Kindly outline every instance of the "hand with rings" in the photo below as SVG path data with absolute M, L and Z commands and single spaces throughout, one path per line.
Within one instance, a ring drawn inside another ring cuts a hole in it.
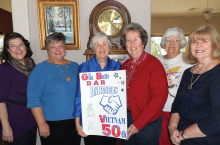
M 176 127 L 171 127 L 170 129 L 169 127 L 170 138 L 173 144 L 178 145 L 180 144 L 182 139 L 181 140 L 181 135 L 179 131 Z

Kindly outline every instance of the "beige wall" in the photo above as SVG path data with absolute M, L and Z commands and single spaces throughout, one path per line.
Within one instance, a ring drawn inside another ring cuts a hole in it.
M 31 47 L 34 53 L 33 57 L 37 64 L 38 63 L 48 59 L 46 50 L 40 50 L 39 27 L 38 27 L 37 4 L 37 0 L 12 0 L 12 5 L 13 25 L 14 31 L 19 32 L 27 38 L 31 43 Z M 103 0 L 79 0 L 80 25 L 81 50 L 67 50 L 67 54 L 66 59 L 76 62 L 80 64 L 86 61 L 86 57 L 83 55 L 86 49 L 89 35 L 89 17 L 92 10 L 95 6 Z M 117 0 L 126 6 L 130 13 L 131 17 L 131 21 L 141 24 L 145 28 L 149 34 L 151 34 L 150 30 L 151 12 L 151 0 L 141 0 L 137 3 L 136 1 L 130 0 Z M 149 42 L 146 51 L 150 50 Z
M 212 25 L 217 29 L 220 34 L 220 16 L 212 16 L 212 18 L 206 22 L 204 16 L 200 17 L 192 17 L 188 18 L 184 17 L 152 17 L 151 22 L 151 34 L 154 35 L 160 34 L 161 36 L 167 29 L 167 28 L 171 27 L 175 27 L 176 26 L 182 29 L 186 35 L 189 35 L 192 30 L 201 25 L 211 24 Z
M 36 63 L 42 62 L 48 58 L 46 50 L 41 50 L 40 47 L 39 28 L 38 24 L 37 5 L 37 0 L 12 0 L 12 11 L 13 27 L 14 31 L 22 34 L 26 38 L 30 41 L 31 47 L 33 51 L 33 57 Z M 86 57 L 83 54 L 87 48 L 87 44 L 89 35 L 89 17 L 92 10 L 96 5 L 103 0 L 79 0 L 80 25 L 81 50 L 67 50 L 67 54 L 66 59 L 76 62 L 80 64 L 86 61 Z M 130 0 L 117 0 L 126 6 L 130 13 L 131 17 L 131 21 L 141 24 L 147 31 L 150 36 L 151 32 L 150 26 L 151 16 L 151 0 L 141 0 L 137 3 L 136 1 Z M 150 44 L 149 42 L 146 51 L 150 52 Z M 39 137 L 36 145 L 40 145 Z

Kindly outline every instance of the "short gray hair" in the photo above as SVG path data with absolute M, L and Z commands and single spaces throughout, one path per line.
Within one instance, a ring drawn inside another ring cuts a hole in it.
M 51 42 L 55 42 L 62 41 L 65 45 L 66 38 L 64 34 L 62 33 L 55 32 L 51 34 L 50 34 L 46 37 L 45 44 L 47 48 L 48 46 Z
M 97 40 L 101 39 L 99 38 L 104 38 L 107 42 L 109 46 L 110 50 L 112 47 L 112 42 L 111 41 L 105 33 L 101 32 L 98 33 L 92 37 L 90 44 L 90 46 L 93 50 L 94 48 L 94 46 Z
M 174 36 L 180 36 L 181 48 L 184 48 L 186 45 L 186 41 L 183 30 L 177 27 L 172 27 L 174 28 L 168 28 L 166 32 L 164 34 L 161 40 L 160 46 L 162 47 L 160 48 L 165 48 L 165 43 L 166 37 L 173 35 Z

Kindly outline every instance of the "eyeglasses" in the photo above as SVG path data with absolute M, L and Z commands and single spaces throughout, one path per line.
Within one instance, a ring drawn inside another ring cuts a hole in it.
M 15 49 L 19 47 L 20 48 L 24 48 L 25 46 L 25 44 L 21 43 L 23 44 L 15 45 L 13 44 L 8 47 L 11 49 Z
M 166 39 L 168 40 L 164 40 L 168 43 L 173 43 L 171 42 L 176 43 L 180 42 L 180 40 L 176 39 L 172 40 L 170 39 Z
M 141 40 L 141 38 L 136 38 L 133 40 L 126 40 L 127 45 L 128 44 L 131 44 L 132 42 L 135 43 L 139 43 Z

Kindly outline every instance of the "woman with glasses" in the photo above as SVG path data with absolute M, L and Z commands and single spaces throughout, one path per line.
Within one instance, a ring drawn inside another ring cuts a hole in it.
M 31 112 L 31 110 L 26 108 L 27 102 L 27 94 L 26 94 L 28 79 L 31 72 L 35 66 L 33 59 L 31 59 L 32 54 L 32 50 L 30 48 L 30 44 L 20 33 L 12 32 L 14 33 L 7 34 L 4 39 L 4 45 L 3 50 L 0 55 L 1 59 L 6 61 L 0 65 L 0 83 L 1 81 L 0 90 L 0 137 L 11 145 L 36 145 L 36 136 L 37 126 L 34 118 Z
M 185 70 L 175 99 L 172 106 L 171 114 L 169 124 L 169 131 L 171 140 L 173 144 L 190 145 L 216 145 L 220 143 L 220 97 L 219 93 L 220 87 L 220 36 L 217 30 L 213 26 L 207 25 L 209 26 L 201 26 L 197 28 L 190 34 L 187 47 L 186 48 L 186 60 L 191 63 L 196 63 L 196 65 Z
M 162 110 L 167 99 L 168 89 L 166 75 L 165 71 L 162 65 L 158 59 L 144 51 L 146 44 L 147 46 L 148 36 L 146 30 L 144 30 L 142 26 L 136 23 L 129 23 L 123 31 L 120 42 L 122 47 L 126 49 L 131 57 L 131 58 L 124 63 L 121 69 L 126 70 L 127 86 L 127 115 L 128 125 L 127 136 L 127 140 L 123 140 L 123 145 L 159 145 L 159 140 L 161 127 L 162 117 Z
M 186 63 L 183 59 L 183 54 L 180 50 L 186 46 L 186 40 L 184 34 L 184 33 L 181 29 L 177 27 L 172 27 L 174 28 L 168 28 L 166 32 L 164 34 L 161 40 L 161 48 L 165 49 L 165 50 L 167 54 L 163 56 L 159 56 L 158 59 L 160 60 L 164 67 L 167 74 L 167 80 L 169 89 L 168 98 L 165 105 L 163 109 L 162 122 L 161 134 L 160 139 L 160 145 L 171 145 L 171 142 L 169 138 L 168 127 L 169 120 L 171 109 L 172 104 L 176 96 L 177 90 L 179 86 L 182 76 L 183 72 L 192 65 Z

